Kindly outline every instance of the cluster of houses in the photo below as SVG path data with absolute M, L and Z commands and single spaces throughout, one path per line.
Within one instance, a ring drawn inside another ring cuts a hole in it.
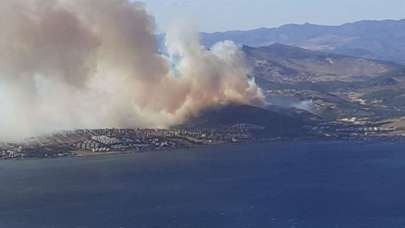
M 88 152 L 101 153 L 127 151 L 144 151 L 168 149 L 183 148 L 198 144 L 213 144 L 227 142 L 237 142 L 251 138 L 248 130 L 255 129 L 259 129 L 259 126 L 245 125 L 241 124 L 229 128 L 219 129 L 201 129 L 197 128 L 183 129 L 97 129 L 93 130 L 89 129 L 59 132 L 50 136 L 31 139 L 30 141 L 20 145 L 16 144 L 0 144 L 0 159 L 14 159 L 30 157 L 36 157 L 40 158 L 47 157 L 57 157 L 73 155 L 78 152 Z
M 384 127 L 361 123 L 361 124 L 342 123 L 342 121 L 337 122 L 332 122 L 323 124 L 316 126 L 311 127 L 312 132 L 316 133 L 318 135 L 322 135 L 326 136 L 342 138 L 353 137 L 358 137 L 379 136 L 383 136 L 387 135 L 396 130 L 395 128 L 391 127 Z M 355 119 L 352 120 L 355 121 Z
M 224 141 L 235 142 L 245 139 L 249 137 L 247 133 L 240 130 L 246 128 L 243 126 L 235 126 L 234 128 L 230 128 L 227 130 L 197 129 L 129 129 L 125 130 L 107 129 L 90 131 L 86 131 L 89 135 L 73 145 L 76 150 L 83 151 L 99 152 L 122 151 L 132 150 L 136 151 L 149 150 L 158 150 L 164 148 L 176 148 L 188 146 L 195 144 L 211 144 Z M 84 132 L 81 130 L 75 133 L 83 134 Z
M 84 151 L 101 152 L 107 152 L 111 151 L 111 148 L 104 145 L 95 141 L 91 140 L 86 140 L 82 142 L 80 142 L 74 145 L 76 149 Z
M 109 152 L 130 151 L 157 150 L 165 148 L 172 148 L 181 147 L 182 142 L 178 140 L 175 132 L 167 130 L 153 129 L 145 129 L 143 130 L 139 129 L 135 130 L 129 129 L 126 131 L 115 131 L 115 129 L 109 130 L 104 130 L 104 132 L 97 132 L 99 133 L 103 133 L 106 135 L 95 135 L 88 138 L 73 145 L 76 150 L 81 151 L 102 153 L 105 152 Z
M 24 155 L 22 152 L 22 147 L 20 146 L 14 146 L 6 145 L 2 145 L 0 149 L 0 160 L 13 159 L 21 158 L 25 156 Z
M 342 133 L 346 135 L 349 134 L 355 136 L 365 136 L 380 135 L 384 133 L 389 133 L 395 130 L 394 128 L 389 128 L 373 126 L 360 126 L 358 127 L 354 126 L 353 126 L 345 128 L 337 129 L 336 130 L 337 133 Z

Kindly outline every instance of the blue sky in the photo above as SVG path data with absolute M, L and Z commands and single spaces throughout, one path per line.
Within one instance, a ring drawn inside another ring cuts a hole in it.
M 242 30 L 260 27 L 272 27 L 290 23 L 303 23 L 307 22 L 311 23 L 333 25 L 365 19 L 405 19 L 405 0 L 144 0 L 147 8 L 155 17 L 160 31 L 164 31 L 169 25 L 182 20 L 197 26 L 199 31 L 207 31 Z

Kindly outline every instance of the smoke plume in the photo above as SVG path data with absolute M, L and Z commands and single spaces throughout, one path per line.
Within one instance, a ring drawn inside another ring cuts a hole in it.
M 154 34 L 154 20 L 145 10 L 141 3 L 124 0 L 1 0 L 0 5 L 0 135 L 3 139 L 16 139 L 43 134 L 62 129 L 120 127 L 166 127 L 179 123 L 189 116 L 197 113 L 207 107 L 231 102 L 259 104 L 264 100 L 261 91 L 248 76 L 248 68 L 244 62 L 244 56 L 237 46 L 230 42 L 219 43 L 208 49 L 201 47 L 197 34 L 176 28 L 168 33 L 166 43 L 168 54 L 164 56 L 157 53 Z

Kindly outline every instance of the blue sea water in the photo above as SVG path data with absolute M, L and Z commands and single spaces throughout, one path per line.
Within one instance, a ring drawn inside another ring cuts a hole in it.
M 280 227 L 293 228 L 380 227 L 405 227 L 405 144 L 385 142 L 275 142 L 267 143 L 236 145 L 224 145 L 187 150 L 95 157 L 69 158 L 48 160 L 0 161 L 0 228 L 85 228 L 90 227 L 133 228 L 276 228 Z

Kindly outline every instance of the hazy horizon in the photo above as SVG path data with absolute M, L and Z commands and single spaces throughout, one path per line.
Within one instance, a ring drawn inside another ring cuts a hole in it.
M 364 20 L 399 20 L 405 18 L 405 1 L 397 0 L 390 0 L 389 3 L 377 0 L 365 0 L 353 1 L 349 0 L 335 1 L 310 0 L 303 2 L 298 1 L 262 0 L 257 0 L 253 2 L 245 0 L 208 0 L 202 1 L 180 0 L 149 0 L 144 2 L 148 11 L 154 16 L 156 21 L 158 32 L 163 32 L 171 25 L 181 21 L 186 21 L 191 24 L 197 26 L 197 30 L 203 32 L 218 32 L 232 30 L 246 30 L 264 27 L 277 27 L 286 24 L 302 24 L 306 23 L 326 25 L 339 25 Z

